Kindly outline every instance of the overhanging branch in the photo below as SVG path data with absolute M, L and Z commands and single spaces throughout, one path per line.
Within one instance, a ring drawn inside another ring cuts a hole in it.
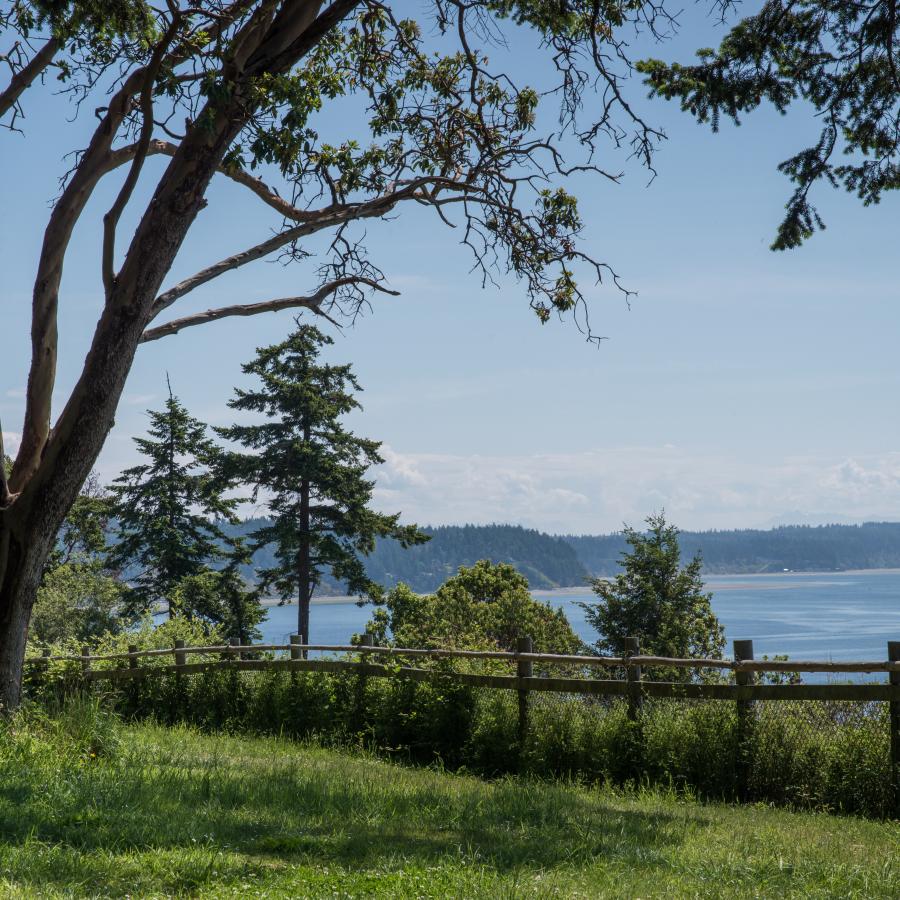
M 246 317 L 268 312 L 275 312 L 292 308 L 307 308 L 319 315 L 326 315 L 321 309 L 322 302 L 344 287 L 357 287 L 364 286 L 397 297 L 399 292 L 386 288 L 372 279 L 355 277 L 348 277 L 334 280 L 324 285 L 312 295 L 282 298 L 253 304 L 236 305 L 208 310 L 204 312 L 174 320 L 164 325 L 146 330 L 141 337 L 139 343 L 146 343 L 177 333 L 186 328 L 204 324 L 228 317 Z
M 50 64 L 59 47 L 59 43 L 56 38 L 51 38 L 32 59 L 19 71 L 14 74 L 8 86 L 0 94 L 0 117 L 6 114 L 11 108 L 15 107 L 21 95 Z

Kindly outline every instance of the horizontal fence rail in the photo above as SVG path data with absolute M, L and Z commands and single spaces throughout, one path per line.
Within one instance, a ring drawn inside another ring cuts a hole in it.
M 499 651 L 478 651 L 451 649 L 402 648 L 372 645 L 280 644 L 258 644 L 236 645 L 217 645 L 167 648 L 108 654 L 90 654 L 29 657 L 25 663 L 44 663 L 54 661 L 86 662 L 126 660 L 187 654 L 230 654 L 290 651 L 352 653 L 437 659 L 483 659 L 607 668 L 660 667 L 706 669 L 711 668 L 741 672 L 797 672 L 846 674 L 851 673 L 900 673 L 900 661 L 856 661 L 834 662 L 826 661 L 678 658 L 644 655 L 616 657 Z

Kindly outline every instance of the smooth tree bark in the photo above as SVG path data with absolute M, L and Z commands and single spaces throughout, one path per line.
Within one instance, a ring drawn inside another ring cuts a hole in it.
M 620 175 L 600 167 L 601 149 L 622 147 L 648 167 L 662 132 L 645 121 L 627 96 L 634 33 L 660 35 L 675 23 L 664 2 L 600 4 L 593 0 L 546 3 L 533 0 L 429 0 L 424 7 L 379 0 L 174 0 L 152 6 L 144 0 L 94 0 L 89 4 L 21 0 L 0 10 L 0 60 L 11 74 L 0 86 L 0 128 L 27 134 L 30 100 L 43 84 L 58 83 L 93 129 L 85 147 L 60 149 L 71 165 L 47 218 L 31 298 L 31 356 L 20 441 L 11 473 L 0 475 L 0 706 L 17 706 L 29 617 L 45 560 L 63 519 L 101 451 L 139 346 L 225 318 L 301 307 L 313 315 L 354 319 L 387 287 L 381 270 L 365 255 L 365 226 L 385 222 L 411 203 L 432 211 L 468 250 L 483 286 L 510 275 L 519 281 L 541 323 L 556 313 L 570 318 L 593 340 L 585 292 L 604 279 L 621 291 L 616 272 L 584 249 L 578 204 L 565 187 L 575 175 L 617 181 Z M 70 239 L 104 178 L 117 179 L 115 198 L 96 229 L 103 239 L 97 270 L 102 307 L 80 375 L 58 414 L 54 416 L 60 289 Z M 250 246 L 208 264 L 173 286 L 164 284 L 187 236 L 207 202 L 207 190 L 214 177 L 228 178 L 267 205 L 281 222 Z M 191 292 L 230 272 L 276 254 L 303 265 L 313 251 L 301 242 L 325 234 L 309 293 L 170 315 Z M 519 85 L 502 66 L 512 32 L 543 62 L 528 69 L 538 85 Z M 319 109 L 344 102 L 346 115 L 329 119 L 329 139 L 336 123 L 348 132 L 328 141 L 318 133 Z M 120 240 L 121 221 L 129 208 L 138 224 L 128 242 Z M 152 183 L 145 164 L 151 157 L 167 161 Z M 135 211 L 138 196 L 151 199 Z
M 107 163 L 114 140 L 138 92 L 153 86 L 155 74 L 149 64 L 130 75 L 116 94 L 55 207 L 45 233 L 33 295 L 32 362 L 28 379 L 25 418 L 20 446 L 0 510 L 0 706 L 7 711 L 18 706 L 28 623 L 43 567 L 64 518 L 95 463 L 113 422 L 120 397 L 142 335 L 155 314 L 154 302 L 189 229 L 205 204 L 206 189 L 228 149 L 253 114 L 252 80 L 268 74 L 278 75 L 302 59 L 357 3 L 352 0 L 338 0 L 320 14 L 320 3 L 284 3 L 274 15 L 275 4 L 262 3 L 234 38 L 235 48 L 225 62 L 233 71 L 230 97 L 209 101 L 199 115 L 204 127 L 190 127 L 171 159 L 136 230 L 118 273 L 109 281 L 103 309 L 80 377 L 52 431 L 50 402 L 55 380 L 57 348 L 57 308 L 64 257 L 72 231 Z

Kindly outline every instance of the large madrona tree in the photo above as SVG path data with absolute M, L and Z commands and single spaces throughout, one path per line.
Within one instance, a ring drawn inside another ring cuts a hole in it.
M 620 90 L 629 33 L 654 21 L 657 7 L 581 0 L 432 0 L 423 7 L 379 0 L 89 0 L 15 0 L 0 7 L 0 54 L 12 77 L 0 90 L 0 123 L 27 134 L 29 106 L 41 84 L 61 78 L 75 113 L 92 121 L 91 139 L 79 151 L 48 216 L 33 284 L 32 357 L 20 444 L 10 476 L 0 475 L 0 703 L 9 708 L 18 703 L 26 629 L 43 564 L 67 510 L 99 455 L 139 345 L 215 319 L 292 307 L 353 315 L 384 285 L 378 268 L 365 257 L 354 223 L 384 219 L 410 203 L 426 207 L 458 229 L 486 279 L 496 266 L 519 276 L 538 315 L 584 310 L 579 278 L 595 279 L 606 271 L 579 246 L 580 221 L 574 199 L 563 188 L 569 174 L 602 173 L 592 160 L 601 140 L 630 143 L 647 161 L 657 134 L 632 113 Z M 111 178 L 114 198 L 102 219 L 98 282 L 103 302 L 83 368 L 60 412 L 51 411 L 56 371 L 61 277 L 71 237 L 99 184 Z M 214 177 L 234 180 L 271 207 L 282 224 L 244 251 L 216 260 L 176 284 L 164 284 L 189 230 L 207 204 L 206 191 Z M 302 259 L 309 251 L 302 241 L 324 231 L 331 249 L 309 294 L 179 315 L 179 304 L 191 291 L 230 271 L 279 252 Z M 528 30 L 543 45 L 552 83 L 529 88 L 490 68 L 487 50 L 499 49 L 505 30 Z M 347 101 L 346 137 L 326 142 L 315 130 L 322 106 Z M 555 107 L 549 129 L 538 126 L 540 104 Z M 119 225 L 128 206 L 138 225 L 128 236 Z M 168 158 L 152 182 L 147 159 L 159 155 Z
M 379 271 L 363 254 L 355 224 L 387 219 L 409 204 L 424 206 L 457 230 L 485 279 L 504 268 L 520 278 L 538 316 L 585 311 L 580 285 L 609 271 L 582 249 L 577 204 L 564 188 L 569 175 L 609 177 L 596 163 L 602 141 L 631 148 L 647 165 L 659 134 L 628 102 L 623 81 L 630 73 L 629 44 L 635 33 L 659 34 L 675 24 L 663 0 L 426 0 L 425 5 L 373 0 L 6 0 L 0 7 L 0 62 L 9 79 L 0 83 L 0 124 L 27 132 L 27 113 L 40 84 L 61 78 L 76 113 L 93 123 L 90 139 L 70 157 L 74 163 L 48 216 L 33 282 L 30 368 L 21 441 L 10 476 L 0 470 L 0 705 L 17 705 L 27 623 L 43 565 L 63 518 L 100 452 L 139 344 L 222 318 L 293 307 L 352 315 L 384 286 Z M 72 235 L 101 182 L 111 178 L 116 196 L 102 218 L 98 284 L 102 307 L 82 370 L 58 414 L 51 410 L 58 350 L 57 317 L 63 268 Z M 281 227 L 244 250 L 213 262 L 175 284 L 164 283 L 216 177 L 232 179 L 281 216 Z M 332 250 L 311 293 L 186 315 L 179 305 L 190 292 L 228 272 L 279 252 L 302 260 L 310 248 L 303 241 L 324 232 Z M 773 28 L 778 41 L 797 43 L 813 65 L 848 28 L 892 48 L 875 78 L 837 85 L 836 123 L 848 91 L 853 109 L 895 91 L 893 2 L 854 4 L 852 21 L 830 2 L 822 50 L 816 44 L 814 3 L 770 5 L 810 8 L 812 31 Z M 504 58 L 503 41 L 515 29 L 535 36 L 545 52 L 526 68 L 541 84 L 520 85 L 488 57 Z M 321 107 L 347 101 L 346 136 L 326 141 L 316 131 Z M 756 85 L 742 78 L 743 59 L 767 72 L 767 57 L 748 48 L 735 55 L 737 103 L 753 102 Z M 817 101 L 832 79 L 811 80 L 788 59 L 776 75 Z M 650 75 L 664 92 L 685 96 L 695 85 L 659 70 Z M 881 134 L 861 133 L 860 144 L 883 156 Z M 137 227 L 126 241 L 119 225 L 127 208 Z M 153 155 L 167 158 L 160 175 L 144 164 Z M 258 175 L 279 179 L 276 189 Z

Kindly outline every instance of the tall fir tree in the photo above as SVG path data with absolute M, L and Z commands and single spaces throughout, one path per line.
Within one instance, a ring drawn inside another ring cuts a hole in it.
M 626 651 L 626 637 L 639 637 L 641 653 L 670 658 L 721 658 L 724 645 L 723 630 L 711 606 L 712 593 L 705 592 L 701 575 L 702 558 L 699 552 L 682 567 L 677 528 L 666 521 L 664 512 L 647 517 L 647 533 L 641 533 L 630 527 L 624 529 L 625 538 L 632 550 L 623 554 L 620 561 L 622 572 L 610 580 L 599 578 L 593 581 L 592 588 L 599 601 L 594 604 L 579 604 L 584 608 L 587 622 L 601 635 L 595 645 L 601 653 L 621 655 Z M 654 670 L 654 676 L 673 680 L 690 676 L 690 669 Z
M 159 601 L 168 602 L 170 618 L 180 612 L 190 616 L 196 612 L 191 607 L 180 608 L 178 599 L 191 594 L 178 590 L 182 580 L 207 572 L 209 564 L 224 560 L 241 551 L 239 544 L 225 535 L 217 523 L 222 520 L 234 522 L 236 501 L 224 496 L 225 483 L 217 470 L 222 451 L 207 434 L 207 425 L 191 417 L 170 388 L 164 410 L 148 412 L 150 418 L 149 437 L 133 439 L 147 462 L 124 471 L 111 487 L 117 528 L 117 540 L 110 552 L 110 564 L 129 573 L 133 589 L 129 595 L 129 602 L 136 612 L 143 612 Z
M 383 589 L 367 576 L 362 557 L 373 551 L 376 538 L 393 538 L 406 547 L 429 539 L 413 525 L 400 526 L 398 516 L 379 513 L 370 508 L 373 485 L 365 476 L 370 466 L 381 463 L 380 442 L 362 438 L 345 429 L 340 418 L 360 406 L 353 393 L 361 389 L 349 365 L 335 366 L 319 362 L 320 349 L 334 342 L 313 326 L 298 324 L 284 342 L 257 350 L 257 358 L 242 367 L 244 373 L 260 379 L 258 389 L 237 391 L 229 406 L 236 411 L 263 414 L 264 422 L 216 429 L 218 434 L 252 452 L 228 454 L 226 469 L 233 480 L 251 486 L 253 499 L 264 493 L 273 521 L 249 535 L 253 549 L 274 543 L 276 564 L 258 572 L 263 590 L 272 590 L 283 600 L 298 599 L 298 633 L 309 639 L 310 600 L 326 573 L 347 585 L 349 592 L 375 601 L 381 598 Z

